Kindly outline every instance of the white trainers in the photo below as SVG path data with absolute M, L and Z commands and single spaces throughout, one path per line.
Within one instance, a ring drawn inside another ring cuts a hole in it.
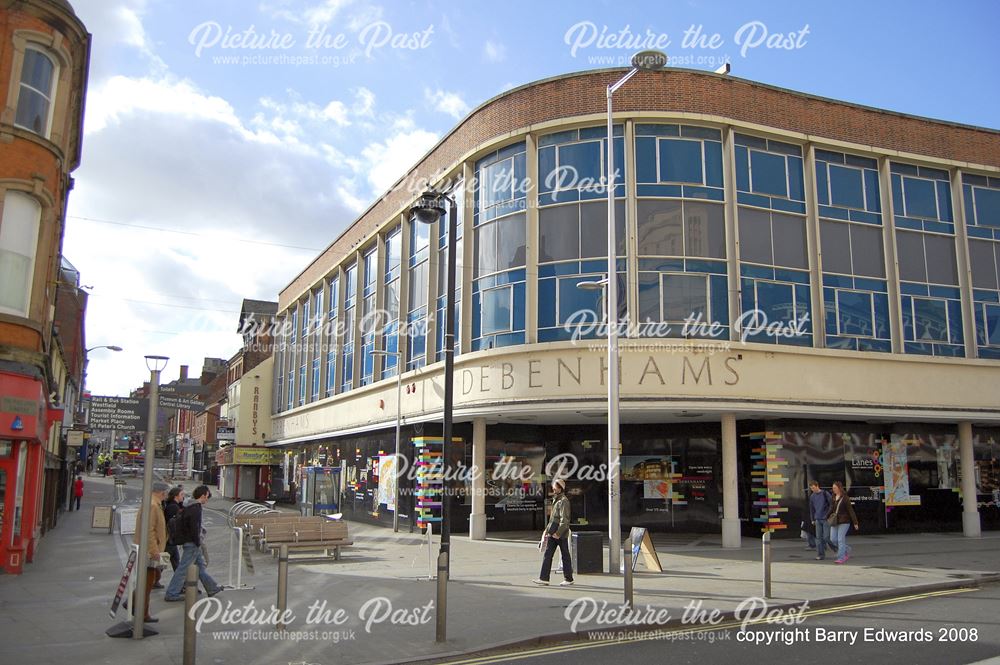
M 539 579 L 536 579 L 532 580 L 534 584 L 543 586 L 547 586 L 549 585 L 549 581 Z
M 565 587 L 574 585 L 574 581 L 566 580 L 565 580 L 560 583 L 560 586 Z

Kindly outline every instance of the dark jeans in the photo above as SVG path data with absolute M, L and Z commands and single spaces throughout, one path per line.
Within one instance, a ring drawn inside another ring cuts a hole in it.
M 552 561 L 557 546 L 561 553 L 563 569 L 563 573 L 566 581 L 573 581 L 573 571 L 568 539 L 568 533 L 562 537 L 557 539 L 550 536 L 547 540 L 539 578 L 544 581 L 549 581 Z
M 80 506 L 82 498 L 82 496 L 77 496 L 73 498 L 75 498 L 76 506 L 76 510 L 80 511 Z

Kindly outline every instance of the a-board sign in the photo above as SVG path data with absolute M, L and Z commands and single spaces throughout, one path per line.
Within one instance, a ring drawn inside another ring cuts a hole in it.
M 129 508 L 127 509 L 121 509 L 117 512 L 120 516 L 120 533 L 123 535 L 134 534 L 136 530 L 136 524 L 138 513 L 138 508 Z
M 110 530 L 112 526 L 113 514 L 112 506 L 93 506 L 92 521 L 91 528 L 98 529 L 106 529 Z
M 137 550 L 132 548 L 126 566 L 119 584 L 116 591 L 109 613 L 112 619 L 114 618 L 121 603 L 128 584 L 128 580 L 135 565 L 137 557 Z
M 640 553 L 643 555 L 643 559 L 646 566 L 650 571 L 657 572 L 663 572 L 656 552 L 647 529 L 642 527 L 632 527 L 629 539 L 632 547 L 632 560 L 631 564 L 634 571 L 637 560 Z

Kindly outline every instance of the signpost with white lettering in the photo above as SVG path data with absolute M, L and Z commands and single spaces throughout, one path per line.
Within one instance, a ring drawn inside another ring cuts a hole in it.
M 130 431 L 144 430 L 147 426 L 148 400 L 136 398 L 109 396 L 92 396 L 90 400 L 90 407 L 88 424 L 93 429 L 109 430 L 116 429 Z

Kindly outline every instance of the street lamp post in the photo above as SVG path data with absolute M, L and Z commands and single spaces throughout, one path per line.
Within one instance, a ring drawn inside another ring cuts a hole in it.
M 442 448 L 443 486 L 440 550 L 438 566 L 439 581 L 438 585 L 436 641 L 443 643 L 446 639 L 447 582 L 450 571 L 450 498 L 448 494 L 448 458 L 452 436 L 454 375 L 455 315 L 456 247 L 456 200 L 443 193 L 427 191 L 410 210 L 417 222 L 427 224 L 438 222 L 446 213 L 441 200 L 447 203 L 448 245 L 445 326 L 443 345 L 445 358 L 444 373 L 443 436 Z
M 81 395 L 86 392 L 86 384 L 87 372 L 89 364 L 89 352 L 100 349 L 107 349 L 114 352 L 119 352 L 124 351 L 122 347 L 115 345 L 99 345 L 85 348 L 83 355 L 83 368 L 81 380 L 81 387 L 80 391 Z M 86 454 L 83 460 L 84 467 L 87 468 L 87 461 L 91 454 L 89 445 L 85 443 L 83 449 Z M 70 500 L 72 503 L 72 496 L 69 492 Z
M 393 527 L 394 532 L 398 532 L 399 496 L 400 466 L 401 421 L 401 359 L 401 355 L 399 351 L 377 350 L 371 352 L 373 356 L 396 357 L 396 376 L 397 380 L 395 446 L 395 461 L 394 465 L 395 473 L 394 496 Z M 412 528 L 413 517 L 411 514 L 410 520 Z
M 147 568 L 146 564 L 151 514 L 151 491 L 153 480 L 154 461 L 160 374 L 167 364 L 168 357 L 149 355 L 145 357 L 147 366 L 151 373 L 148 418 L 144 456 L 144 471 L 141 501 L 141 526 L 138 559 L 136 563 L 138 570 L 134 607 L 133 639 L 142 639 L 144 631 L 143 619 L 148 612 L 144 590 L 147 579 Z
M 608 403 L 608 483 L 609 573 L 616 574 L 620 571 L 621 538 L 620 523 L 620 443 L 618 318 L 617 247 L 615 211 L 615 177 L 612 104 L 613 94 L 640 70 L 658 70 L 665 66 L 667 59 L 660 51 L 644 51 L 634 55 L 631 62 L 632 68 L 625 76 L 607 87 L 607 180 L 605 184 L 607 191 L 608 225 L 608 268 L 606 286 L 607 325 Z

